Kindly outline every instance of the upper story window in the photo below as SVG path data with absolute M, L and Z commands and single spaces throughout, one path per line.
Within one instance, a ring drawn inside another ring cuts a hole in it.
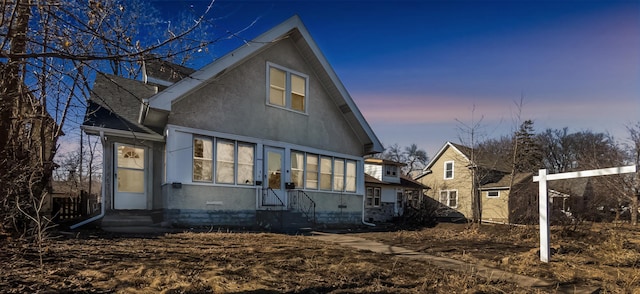
M 306 113 L 308 86 L 308 76 L 304 74 L 270 63 L 267 63 L 268 86 L 267 101 L 268 104 L 274 106 L 281 107 L 300 112 Z
M 453 179 L 454 177 L 454 162 L 452 161 L 446 161 L 444 164 L 444 179 Z
M 366 190 L 366 206 L 369 207 L 379 207 L 381 203 L 381 188 L 377 187 L 367 187 Z
M 385 172 L 387 176 L 397 176 L 398 168 L 397 166 L 393 165 L 385 165 Z

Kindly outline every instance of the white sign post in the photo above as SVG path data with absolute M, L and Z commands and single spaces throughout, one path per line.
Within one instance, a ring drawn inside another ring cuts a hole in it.
M 546 169 L 539 170 L 539 175 L 533 177 L 533 182 L 539 182 L 539 214 L 540 246 L 540 260 L 543 262 L 549 262 L 550 251 L 549 244 L 549 221 L 548 217 L 549 213 L 548 206 L 548 200 L 547 181 L 577 178 L 599 176 L 629 173 L 636 173 L 636 165 L 628 166 L 591 170 L 547 175 Z

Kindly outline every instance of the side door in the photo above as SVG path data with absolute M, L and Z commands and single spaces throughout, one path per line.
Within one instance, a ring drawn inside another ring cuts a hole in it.
M 114 209 L 147 209 L 147 185 L 146 180 L 148 171 L 146 154 L 148 150 L 144 147 L 140 147 L 116 143 L 114 150 L 115 165 L 114 174 Z

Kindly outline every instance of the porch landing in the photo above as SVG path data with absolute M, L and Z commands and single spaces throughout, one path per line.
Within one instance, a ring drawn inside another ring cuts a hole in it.
M 160 227 L 162 220 L 162 211 L 144 210 L 116 210 L 112 211 L 108 211 L 102 219 L 101 222 L 101 228 L 106 231 L 112 231 L 116 232 L 124 230 L 134 227 Z

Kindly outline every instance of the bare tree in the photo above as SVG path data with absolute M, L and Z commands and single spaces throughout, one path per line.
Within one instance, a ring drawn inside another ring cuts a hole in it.
M 418 170 L 422 170 L 426 165 L 429 159 L 427 154 L 425 150 L 421 149 L 415 144 L 411 144 L 410 146 L 405 147 L 404 151 L 406 159 L 405 160 L 406 167 L 404 169 L 404 174 L 409 175 L 413 172 Z
M 478 119 L 475 118 L 475 105 L 473 105 L 470 122 L 466 123 L 458 119 L 455 120 L 459 123 L 458 130 L 458 136 L 461 143 L 469 148 L 470 160 L 469 172 L 471 173 L 472 183 L 471 191 L 473 218 L 474 222 L 481 224 L 482 216 L 481 198 L 479 190 L 481 177 L 478 170 L 477 162 L 478 156 L 477 151 L 477 147 L 481 141 L 479 138 L 484 138 L 485 134 L 481 132 L 482 128 L 483 115 Z
M 410 175 L 412 171 L 421 170 L 426 164 L 428 160 L 427 154 L 425 150 L 421 149 L 414 143 L 408 146 L 402 147 L 396 143 L 386 148 L 384 152 L 380 156 L 380 158 L 389 160 L 405 164 L 405 165 L 402 169 L 403 175 Z
M 197 16 L 191 17 L 186 27 L 169 26 L 153 17 L 150 7 L 135 1 L 127 2 L 104 0 L 77 1 L 67 0 L 48 1 L 14 0 L 0 5 L 0 172 L 0 230 L 6 230 L 21 235 L 34 231 L 34 226 L 41 227 L 34 219 L 41 207 L 38 203 L 47 195 L 59 138 L 70 123 L 79 123 L 89 92 L 91 82 L 98 71 L 121 75 L 136 76 L 143 61 L 149 58 L 180 58 L 204 48 L 222 39 L 190 38 L 206 21 L 206 16 L 213 3 Z M 144 33 L 154 32 L 153 38 L 147 38 Z

